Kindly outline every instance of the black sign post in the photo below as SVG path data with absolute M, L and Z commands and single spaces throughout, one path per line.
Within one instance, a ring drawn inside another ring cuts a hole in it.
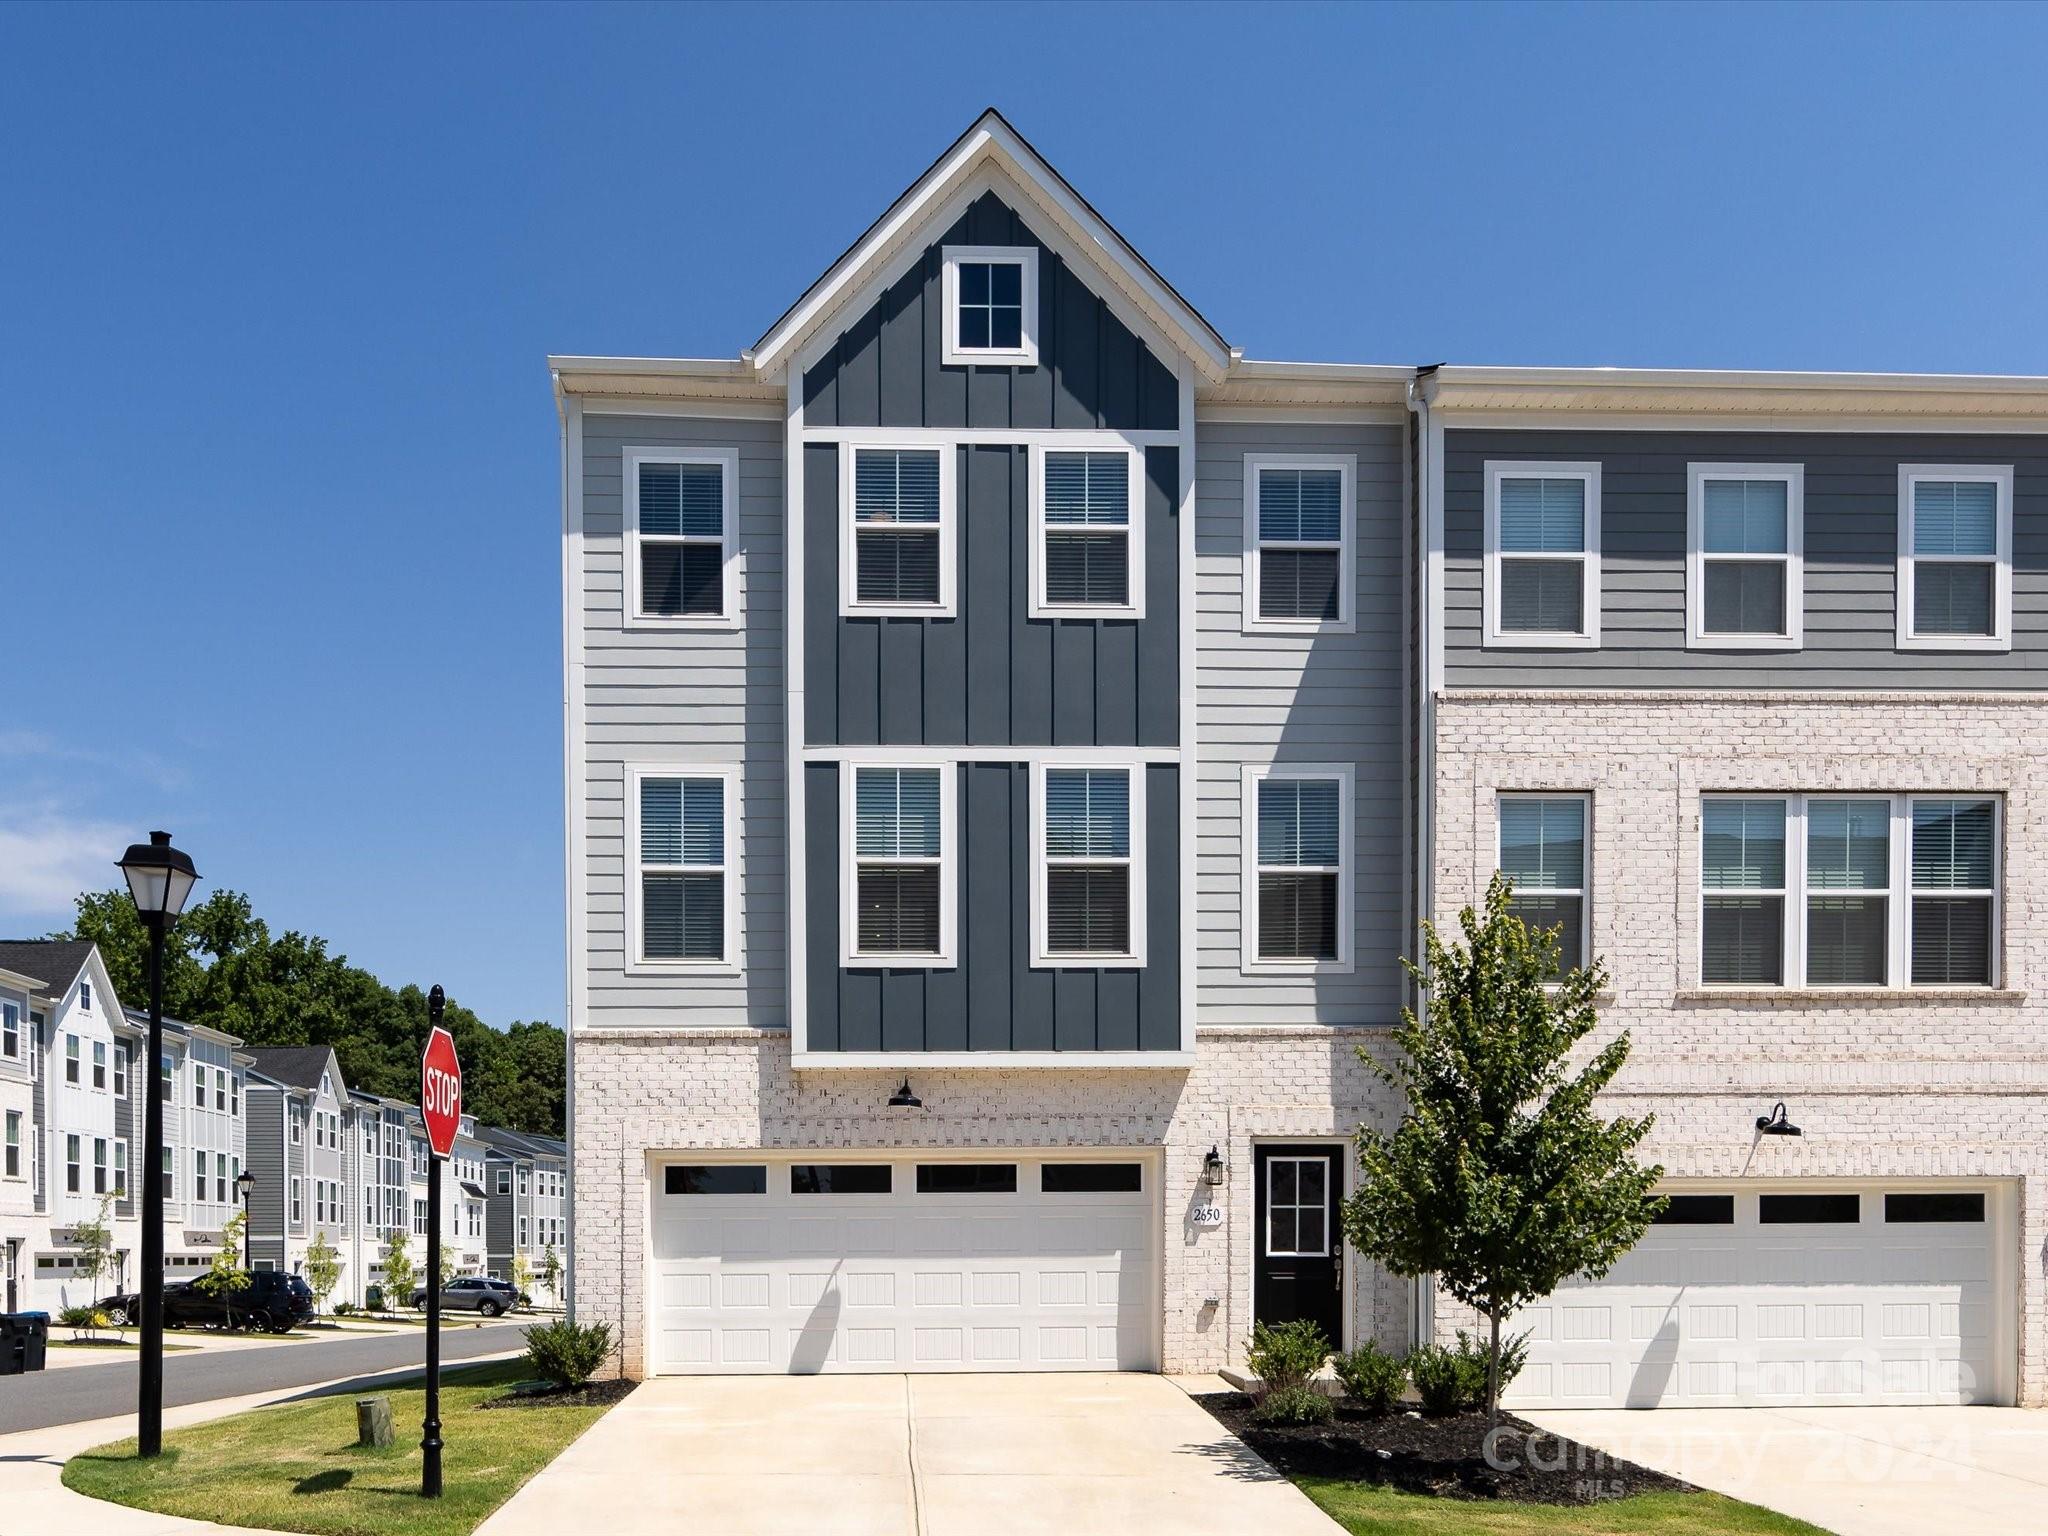
M 440 1359 L 442 1158 L 430 1148 L 428 1179 L 426 1389 L 422 1447 L 423 1461 L 421 1496 L 439 1499 L 443 1494 L 442 1441 L 439 1398 Z M 440 1028 L 445 1001 L 443 990 L 437 983 L 429 994 L 430 1031 Z M 423 1093 L 423 1115 L 427 1102 Z

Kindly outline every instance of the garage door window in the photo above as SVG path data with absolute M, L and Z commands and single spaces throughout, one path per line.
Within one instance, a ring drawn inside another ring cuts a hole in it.
M 710 1165 L 672 1165 L 664 1170 L 664 1192 L 671 1195 L 758 1195 L 766 1193 L 768 1169 L 763 1165 L 714 1164 Z
M 942 1163 L 938 1164 L 919 1164 L 916 1171 L 917 1191 L 921 1194 L 977 1194 L 1016 1193 L 1017 1171 L 1015 1164 L 969 1163 Z
M 1048 1163 L 1041 1167 L 1041 1191 L 1045 1193 L 1070 1194 L 1083 1193 L 1134 1193 L 1142 1190 L 1142 1166 L 1137 1163 Z
M 1912 1193 L 1890 1193 L 1885 1196 L 1885 1220 L 1889 1223 L 1982 1223 L 1985 1219 L 1985 1199 L 1983 1193 L 1947 1192 L 1916 1192 Z
M 1855 1194 L 1767 1194 L 1759 1197 L 1759 1222 L 1764 1225 L 1809 1224 L 1854 1224 L 1860 1222 L 1860 1197 Z
M 1734 1197 L 1730 1195 L 1696 1194 L 1668 1196 L 1666 1208 L 1652 1222 L 1657 1225 L 1732 1225 L 1734 1221 Z
M 822 1165 L 797 1164 L 790 1168 L 790 1186 L 792 1194 L 849 1195 L 889 1194 L 892 1189 L 892 1168 L 885 1164 Z

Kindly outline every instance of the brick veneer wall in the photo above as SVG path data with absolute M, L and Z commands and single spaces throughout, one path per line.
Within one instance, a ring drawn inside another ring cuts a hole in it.
M 580 1031 L 575 1039 L 575 1311 L 580 1321 L 609 1321 L 622 1342 L 620 1366 L 628 1377 L 644 1375 L 650 1153 L 693 1149 L 1134 1147 L 1164 1149 L 1164 1370 L 1209 1371 L 1240 1360 L 1251 1321 L 1252 1147 L 1258 1139 L 1348 1137 L 1366 1115 L 1387 1113 L 1386 1091 L 1356 1058 L 1356 1046 L 1382 1034 L 1362 1027 L 1203 1028 L 1193 1070 L 909 1069 L 925 1111 L 891 1111 L 884 1105 L 901 1072 L 790 1071 L 787 1034 L 779 1030 L 722 1029 L 687 1032 Z M 1362 1265 L 1353 1278 L 1352 1334 L 1403 1347 L 1409 1338 L 1411 1286 Z M 1228 1161 L 1224 1227 L 1198 1231 L 1190 1212 L 1208 1193 L 1199 1183 L 1203 1159 L 1214 1144 Z
M 1615 1111 L 1658 1115 L 1648 1152 L 1677 1177 L 1992 1177 L 2019 1182 L 2019 1384 L 2022 1403 L 2048 1405 L 2048 996 L 2048 699 L 2022 695 L 1483 692 L 1441 695 L 1436 736 L 1434 910 L 1447 918 L 1480 895 L 1495 861 L 1494 797 L 1505 789 L 1591 792 L 1590 946 L 1613 976 L 1603 1025 L 1630 1029 L 1634 1050 L 1610 1100 Z M 2002 987 L 1837 994 L 1704 994 L 1698 985 L 1698 803 L 1702 792 L 1745 791 L 1995 792 L 2005 797 Z M 1804 1137 L 1757 1139 L 1753 1120 L 1782 1098 Z M 1438 1305 L 1439 1334 L 1466 1323 L 1453 1306 Z

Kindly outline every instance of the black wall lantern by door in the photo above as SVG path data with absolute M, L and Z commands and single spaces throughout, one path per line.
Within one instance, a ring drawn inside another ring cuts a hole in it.
M 1225 1181 L 1225 1164 L 1217 1147 L 1213 1145 L 1203 1162 L 1202 1182 L 1206 1187 L 1215 1188 L 1222 1186 Z
M 1779 1101 L 1769 1115 L 1756 1117 L 1755 1126 L 1759 1134 L 1774 1136 L 1803 1136 L 1802 1128 L 1788 1122 L 1785 1102 Z

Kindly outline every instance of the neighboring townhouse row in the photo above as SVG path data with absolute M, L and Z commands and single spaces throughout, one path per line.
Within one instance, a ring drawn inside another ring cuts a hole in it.
M 425 1273 L 426 1135 L 416 1107 L 349 1091 L 330 1047 L 252 1047 L 209 1027 L 166 1018 L 157 1079 L 164 1126 L 164 1265 L 167 1279 L 193 1279 L 212 1264 L 229 1217 L 246 1209 L 249 1265 L 303 1274 L 316 1240 L 333 1247 L 341 1273 L 329 1301 L 362 1302 L 367 1286 L 382 1282 L 390 1232 L 407 1232 L 416 1273 Z M 137 1150 L 144 1144 L 146 1017 L 121 1007 L 95 945 L 80 941 L 0 941 L 0 1260 L 10 1305 L 54 1311 L 139 1284 L 141 1197 Z M 538 1277 L 551 1242 L 563 1267 L 569 1262 L 559 1186 L 566 1171 L 561 1143 L 478 1127 L 468 1117 L 444 1174 L 444 1246 L 449 1273 L 511 1275 L 515 1256 Z M 530 1183 L 545 1168 L 557 1189 L 550 1221 L 500 1252 L 486 1249 L 487 1160 L 494 1156 Z M 82 1272 L 81 1226 L 98 1221 L 104 1206 L 115 1252 L 97 1283 Z M 512 1137 L 502 1153 L 486 1137 Z
M 1505 870 L 1521 910 L 1609 969 L 1604 1019 L 1635 1042 L 1612 1109 L 1652 1113 L 1673 1202 L 1639 1249 L 1608 1277 L 1532 1308 L 1522 1405 L 2048 1402 L 2045 1010 L 2048 817 L 2035 802 L 2048 653 L 2048 381 L 1254 362 L 1232 347 L 998 115 L 981 118 L 751 347 L 733 359 L 551 358 L 562 427 L 574 1310 L 616 1328 L 626 1373 L 1113 1368 L 1196 1371 L 1237 1363 L 1254 1320 L 1315 1319 L 1339 1345 L 1441 1338 L 1468 1321 L 1426 1285 L 1394 1280 L 1347 1251 L 1338 1225 L 1356 1127 L 1402 1111 L 1364 1064 L 1413 997 L 1399 961 Z

